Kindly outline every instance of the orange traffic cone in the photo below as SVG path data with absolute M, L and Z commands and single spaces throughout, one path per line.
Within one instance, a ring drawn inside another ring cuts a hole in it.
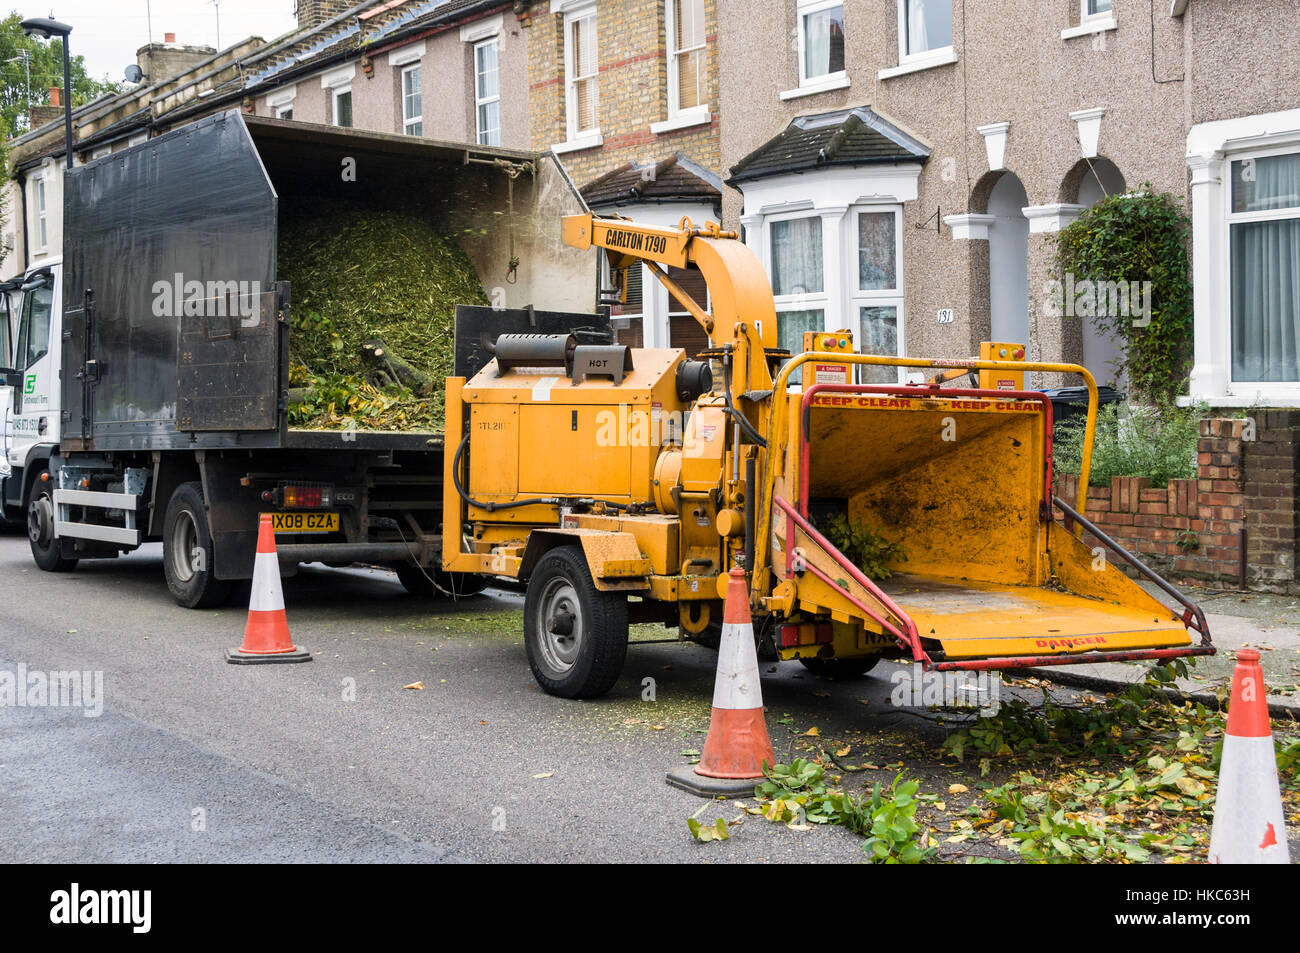
M 1241 649 L 1237 655 L 1228 719 L 1219 772 L 1219 782 L 1209 850 L 1209 863 L 1256 864 L 1289 864 L 1289 854 L 1263 675 L 1257 649 Z
M 758 664 L 744 571 L 735 567 L 729 575 L 710 726 L 699 764 L 693 767 L 682 766 L 670 772 L 667 779 L 670 784 L 702 796 L 751 793 L 756 783 L 763 779 L 763 763 L 774 765 L 775 757 L 766 726 L 760 686 Z
M 263 514 L 260 519 L 257 549 L 251 591 L 249 614 L 242 646 L 227 650 L 226 662 L 237 664 L 304 662 L 312 659 L 311 654 L 292 643 L 287 623 L 272 521 L 270 514 Z

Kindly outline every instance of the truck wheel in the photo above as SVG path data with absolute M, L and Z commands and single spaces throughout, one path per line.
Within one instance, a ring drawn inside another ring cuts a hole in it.
M 528 581 L 524 614 L 526 652 L 535 679 L 547 693 L 566 698 L 594 698 L 607 692 L 619 679 L 625 661 L 628 639 L 627 599 L 623 594 L 597 591 L 581 551 L 566 545 L 549 551 L 539 562 Z
M 52 484 L 48 472 L 44 471 L 38 475 L 29 492 L 26 510 L 28 535 L 33 559 L 39 568 L 48 572 L 70 572 L 78 563 L 78 559 L 66 559 L 61 556 L 60 544 L 54 533 L 55 511 L 52 499 Z
M 393 567 L 402 585 L 408 593 L 419 598 L 431 599 L 452 598 L 446 594 L 451 593 L 458 597 L 466 597 L 478 594 L 487 586 L 487 578 L 476 574 L 457 572 L 449 573 L 438 568 L 422 570 L 412 563 L 396 563 Z
M 863 676 L 876 666 L 880 657 L 863 657 L 835 658 L 828 659 L 802 658 L 798 659 L 802 665 L 816 676 L 841 681 L 857 679 Z
M 166 511 L 163 528 L 164 568 L 168 588 L 179 605 L 189 608 L 208 608 L 225 604 L 233 587 L 233 581 L 216 579 L 214 550 L 200 483 L 196 481 L 181 484 L 173 494 Z

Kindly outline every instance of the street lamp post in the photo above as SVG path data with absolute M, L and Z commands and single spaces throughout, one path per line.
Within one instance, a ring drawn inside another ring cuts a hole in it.
M 27 36 L 38 35 L 45 39 L 58 36 L 61 40 L 63 59 L 64 81 L 65 137 L 66 167 L 70 171 L 73 167 L 73 150 L 70 63 L 69 44 L 68 39 L 73 27 L 50 18 L 34 18 L 21 21 L 21 26 Z

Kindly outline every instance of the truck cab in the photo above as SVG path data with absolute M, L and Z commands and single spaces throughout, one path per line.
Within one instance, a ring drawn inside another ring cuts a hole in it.
M 0 395 L 4 407 L 3 462 L 0 466 L 0 501 L 6 521 L 27 523 L 31 489 L 58 445 L 61 416 L 60 398 L 61 318 L 61 260 L 55 259 L 30 268 L 21 278 L 0 284 L 0 343 L 4 350 L 4 365 L 14 373 L 7 375 L 8 385 Z

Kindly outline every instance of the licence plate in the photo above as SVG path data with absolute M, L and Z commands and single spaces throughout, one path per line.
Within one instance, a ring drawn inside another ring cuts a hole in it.
M 274 532 L 278 534 L 313 533 L 322 533 L 337 532 L 339 528 L 339 513 L 302 513 L 292 512 L 268 514 L 272 517 Z

